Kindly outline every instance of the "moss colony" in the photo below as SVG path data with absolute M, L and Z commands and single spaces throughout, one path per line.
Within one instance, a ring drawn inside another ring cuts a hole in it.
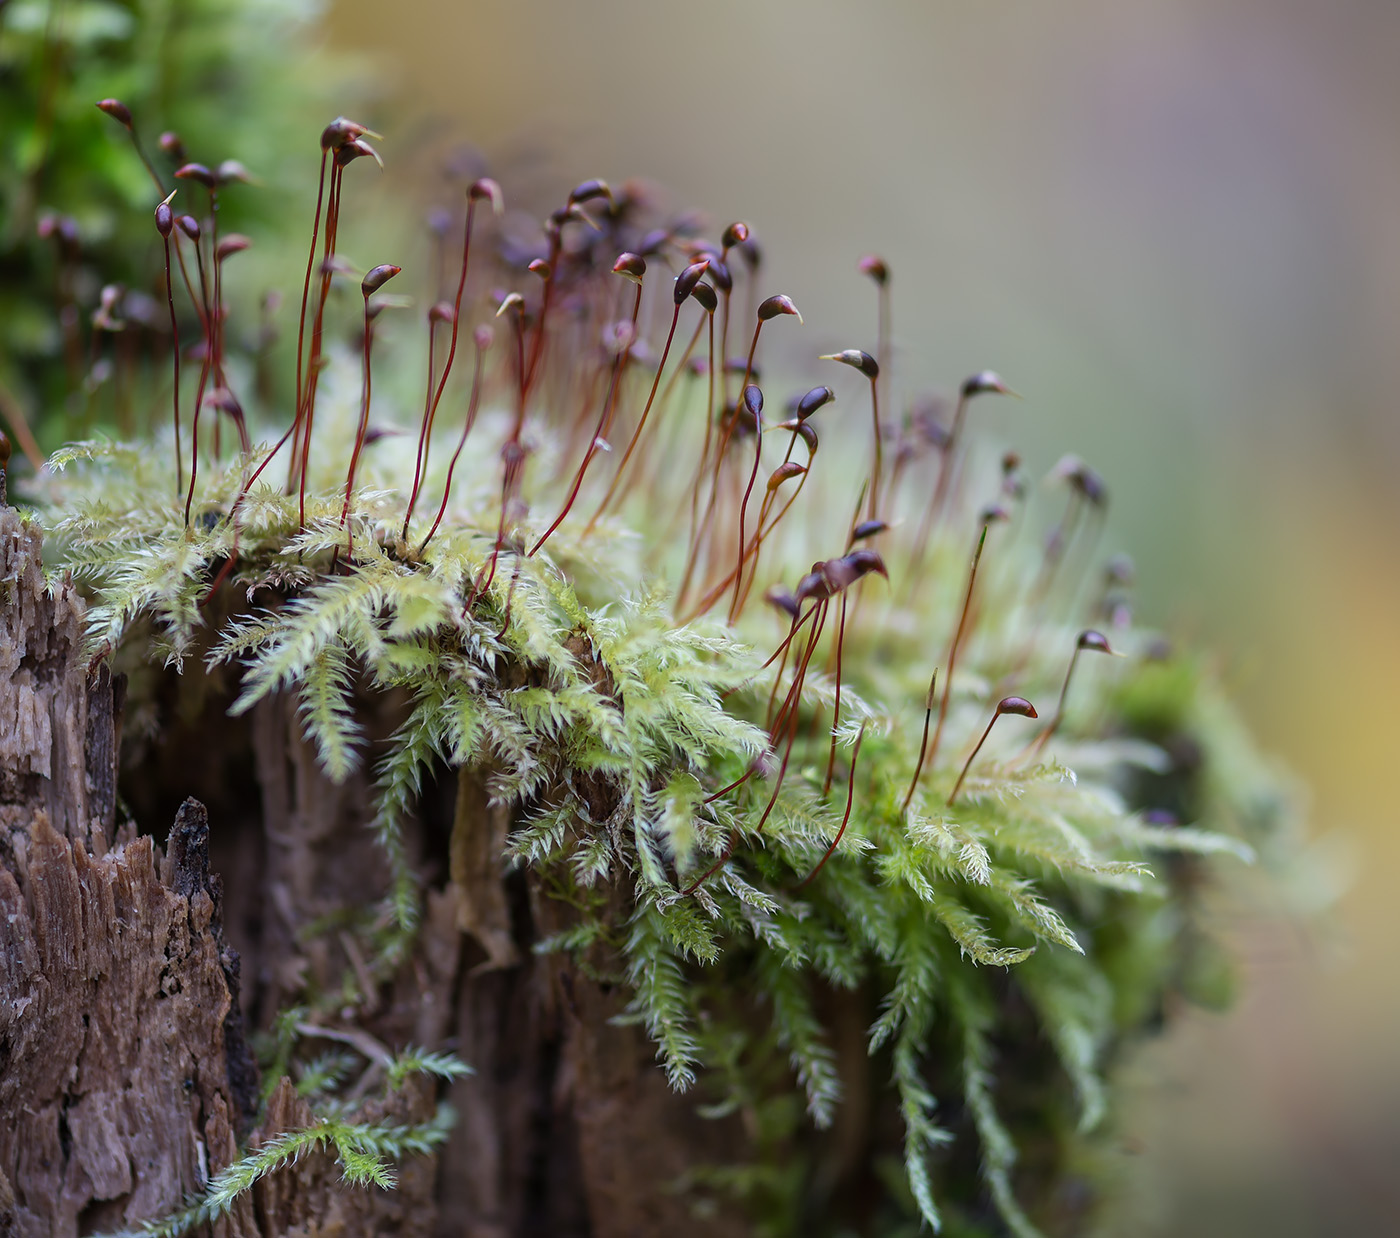
M 319 1116 L 308 1129 L 260 1145 L 216 1176 L 194 1208 L 158 1226 L 171 1234 L 223 1211 L 254 1181 L 309 1146 L 334 1149 L 352 1181 L 390 1184 L 389 1162 L 441 1142 L 449 1116 L 415 1128 L 374 1125 L 345 1083 L 351 1064 L 297 1028 L 347 1029 L 408 963 L 435 872 L 404 833 L 446 773 L 470 781 L 510 825 L 498 870 L 523 872 L 561 926 L 529 944 L 622 991 L 669 1081 L 715 1122 L 738 1116 L 742 1143 L 657 1189 L 736 1204 L 758 1232 L 911 1232 L 921 1221 L 959 1233 L 1073 1231 L 1087 1205 L 1070 1198 L 1110 1117 L 1105 1074 L 1124 1044 L 1157 1026 L 1175 996 L 1216 1001 L 1226 970 L 1199 917 L 1209 873 L 1287 843 L 1285 809 L 1207 672 L 1133 620 L 1130 565 L 1099 557 L 1107 489 L 1089 465 L 1066 456 L 1048 476 L 1056 522 L 1034 528 L 1021 461 L 977 442 L 978 408 L 1015 394 L 991 371 L 972 376 L 948 402 L 911 398 L 890 381 L 889 274 L 876 258 L 861 263 L 881 308 L 866 345 L 811 362 L 817 387 L 795 398 L 763 368 L 770 336 L 804 331 L 796 305 L 767 287 L 757 241 L 742 223 L 709 240 L 688 217 L 669 222 L 633 189 L 582 183 L 539 225 L 507 211 L 494 181 L 466 184 L 435 271 L 356 262 L 337 243 L 361 179 L 376 172 L 375 135 L 343 118 L 326 127 L 306 267 L 284 291 L 297 341 L 293 401 L 261 400 L 222 278 L 247 242 L 219 226 L 224 197 L 257 193 L 216 162 L 152 175 L 163 279 L 151 287 L 167 330 L 165 388 L 146 399 L 143 434 L 64 447 L 31 491 L 63 566 L 87 591 L 93 655 L 130 674 L 128 748 L 175 724 L 167 703 L 176 673 L 234 716 L 289 697 L 330 781 L 371 776 L 383 898 L 309 928 L 349 947 L 342 977 L 260 1007 L 266 1088 L 290 1073 Z M 430 1045 L 396 1050 L 389 1076 L 420 1068 L 447 1079 L 463 1067 Z M 850 1178 L 856 1156 L 869 1203 L 856 1221 L 822 1195 Z M 430 297 L 410 332 L 402 290 Z M 102 307 L 114 339 L 120 289 Z

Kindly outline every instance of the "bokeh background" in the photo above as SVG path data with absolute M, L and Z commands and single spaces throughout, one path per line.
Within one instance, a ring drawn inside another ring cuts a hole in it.
M 860 254 L 878 251 L 892 268 L 898 357 L 906 385 L 951 386 L 968 372 L 993 365 L 1028 399 L 977 411 L 1041 468 L 1072 447 L 1102 471 L 1112 487 L 1114 539 L 1137 557 L 1145 611 L 1213 649 L 1260 738 L 1308 786 L 1313 896 L 1341 890 L 1330 915 L 1284 927 L 1263 899 L 1230 922 L 1244 964 L 1240 1000 L 1228 1016 L 1193 1013 L 1126 1067 L 1133 1099 L 1121 1153 L 1137 1185 L 1112 1228 L 1122 1234 L 1372 1235 L 1400 1230 L 1400 969 L 1396 961 L 1400 835 L 1395 772 L 1400 743 L 1400 506 L 1394 481 L 1400 458 L 1400 7 L 1383 0 L 987 0 L 691 0 L 394 0 L 335 0 L 324 27 L 333 48 L 362 52 L 385 119 L 431 181 L 431 153 L 468 140 L 498 169 L 561 194 L 583 176 L 650 178 L 717 222 L 744 218 L 764 245 L 768 290 L 788 292 L 805 311 L 807 331 L 782 336 L 793 369 L 832 347 L 871 346 L 874 290 L 854 269 Z

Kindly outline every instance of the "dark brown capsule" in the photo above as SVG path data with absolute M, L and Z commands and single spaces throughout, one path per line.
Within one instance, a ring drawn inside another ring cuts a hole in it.
M 570 192 L 568 202 L 571 206 L 583 202 L 603 198 L 612 204 L 614 200 L 611 189 L 605 181 L 596 178 L 583 181 Z
M 866 255 L 858 261 L 858 270 L 869 277 L 880 286 L 887 285 L 889 274 L 887 266 L 883 259 L 874 255 Z
M 802 323 L 802 316 L 788 296 L 780 294 L 766 298 L 758 307 L 757 312 L 758 321 L 762 322 L 767 321 L 781 315 L 787 315 L 796 316 Z
M 504 211 L 503 196 L 500 185 L 493 179 L 488 177 L 482 177 L 474 181 L 469 187 L 467 193 L 469 200 L 486 200 L 490 202 L 493 213 L 499 217 Z
M 750 230 L 747 224 L 741 221 L 730 224 L 724 231 L 721 238 L 721 244 L 726 250 L 740 245 L 747 240 L 750 234 Z
M 129 130 L 132 128 L 132 116 L 128 107 L 118 99 L 108 98 L 97 102 L 96 107 L 117 121 Z
M 191 240 L 198 241 L 200 237 L 200 227 L 198 222 L 192 215 L 182 214 L 176 218 L 176 224 L 185 235 Z
M 744 407 L 757 423 L 761 423 L 761 416 L 764 405 L 764 399 L 761 389 L 756 385 L 750 384 L 743 389 L 742 398 Z
M 708 268 L 710 261 L 709 257 L 701 257 L 685 267 L 675 281 L 673 289 L 673 297 L 675 305 L 680 306 L 694 292 L 702 276 Z
M 168 239 L 173 231 L 175 220 L 173 211 L 168 201 L 163 201 L 155 208 L 155 220 L 158 231 L 161 236 Z
M 774 584 L 763 595 L 766 602 L 785 613 L 794 620 L 798 617 L 800 608 L 797 600 L 793 593 L 781 584 Z
M 835 399 L 835 393 L 830 387 L 820 386 L 811 389 L 798 400 L 795 410 L 798 420 L 805 421 L 821 408 Z
M 889 526 L 886 521 L 878 519 L 861 521 L 853 528 L 851 536 L 853 541 L 858 541 L 875 536 L 887 530 Z
M 343 168 L 356 159 L 363 157 L 371 157 L 379 166 L 383 167 L 382 160 L 375 149 L 368 143 L 360 139 L 354 139 L 336 148 L 334 157 L 337 165 Z
M 786 461 L 771 473 L 767 483 L 767 490 L 773 491 L 792 478 L 799 477 L 807 472 L 807 468 L 794 461 Z
M 710 315 L 717 311 L 718 301 L 714 288 L 702 280 L 696 284 L 691 293 L 692 298 Z
M 366 299 L 391 279 L 401 272 L 401 267 L 388 264 L 383 264 L 376 266 L 368 271 L 361 282 L 362 295 Z
M 329 123 L 321 134 L 320 143 L 323 150 L 338 149 L 346 143 L 367 136 L 377 136 L 365 126 L 342 116 Z
M 1038 717 L 1038 713 L 1032 703 L 1021 697 L 1012 696 L 1001 699 L 996 708 L 996 715 L 1009 714 L 1027 717 L 1034 719 Z
M 1079 635 L 1077 642 L 1077 649 L 1095 651 L 1109 654 L 1113 652 L 1106 637 L 1094 630 L 1086 630 Z
M 709 275 L 718 291 L 722 294 L 727 294 L 732 291 L 732 276 L 726 263 L 717 257 L 712 255 L 709 266 Z
M 174 172 L 175 178 L 192 180 L 209 188 L 215 187 L 217 182 L 215 177 L 208 167 L 199 163 L 190 162 L 182 165 Z
M 646 270 L 646 260 L 636 253 L 624 252 L 617 259 L 612 269 L 613 273 L 621 276 L 639 285 L 642 283 L 643 276 Z
M 873 380 L 877 379 L 879 374 L 879 366 L 874 357 L 864 351 L 855 349 L 847 349 L 835 354 L 822 355 L 818 359 L 837 361 L 856 369 L 868 379 Z
M 230 233 L 220 240 L 215 252 L 216 260 L 221 262 L 233 254 L 243 251 L 251 247 L 252 243 L 247 236 L 237 233 Z
M 1015 394 L 996 373 L 986 369 L 971 376 L 962 383 L 961 395 L 965 398 L 987 393 L 1010 395 Z

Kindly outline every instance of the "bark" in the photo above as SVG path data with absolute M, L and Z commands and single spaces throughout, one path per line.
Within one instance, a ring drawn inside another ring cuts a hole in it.
M 371 791 L 363 775 L 336 787 L 322 776 L 288 699 L 264 702 L 249 721 L 227 719 L 228 686 L 195 672 L 167 685 L 153 739 L 121 774 L 121 800 L 134 805 L 147 832 L 175 818 L 164 846 L 117 813 L 124 683 L 84 653 L 82 602 L 69 582 L 44 590 L 38 530 L 0 506 L 0 1236 L 72 1236 L 136 1224 L 170 1212 L 245 1147 L 308 1124 L 314 1115 L 287 1079 L 278 1080 L 259 1116 L 259 1084 L 244 1025 L 267 1029 L 278 1011 L 311 995 L 344 994 L 301 1030 L 307 1037 L 358 1046 L 366 1064 L 351 1097 L 382 1092 L 382 1053 L 408 1045 L 454 1049 L 476 1072 L 450 1088 L 458 1125 L 439 1155 L 409 1161 L 394 1192 L 346 1188 L 330 1155 L 310 1155 L 266 1179 L 216 1231 L 232 1238 L 327 1235 L 617 1236 L 744 1233 L 741 1218 L 711 1201 L 704 1212 L 678 1182 L 698 1164 L 739 1160 L 742 1135 L 734 1122 L 702 1122 L 691 1099 L 671 1093 L 643 1032 L 613 1023 L 625 1003 L 602 958 L 586 970 L 533 945 L 566 925 L 571 914 L 526 873 L 507 873 L 502 855 L 511 813 L 491 803 L 478 773 L 443 771 L 440 785 L 426 788 L 408 840 L 423 887 L 424 924 L 412 952 L 389 977 L 377 974 L 349 925 L 387 891 L 387 868 L 369 830 Z M 424 1121 L 440 1099 L 426 1082 L 414 1080 L 382 1101 L 363 1100 L 356 1120 Z M 372 739 L 393 728 L 394 701 L 366 701 L 363 720 Z

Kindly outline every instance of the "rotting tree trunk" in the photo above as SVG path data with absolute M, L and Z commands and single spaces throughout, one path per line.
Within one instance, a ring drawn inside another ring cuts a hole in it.
M 248 1144 L 309 1124 L 312 1114 L 287 1080 L 278 1081 L 254 1131 L 259 1086 L 243 1026 L 267 1028 L 276 1012 L 305 990 L 334 991 L 348 974 L 365 981 L 338 1017 L 304 1033 L 369 1046 L 451 1046 L 475 1071 L 450 1089 L 458 1125 L 439 1154 L 406 1163 L 395 1192 L 347 1189 L 328 1156 L 307 1156 L 262 1183 L 215 1231 L 238 1238 L 283 1235 L 637 1236 L 743 1232 L 743 1222 L 723 1206 L 701 1215 L 673 1184 L 695 1164 L 733 1162 L 742 1138 L 733 1122 L 701 1122 L 690 1100 L 671 1093 L 641 1030 L 613 1025 L 624 996 L 561 957 L 535 955 L 533 943 L 566 925 L 570 914 L 525 873 L 506 874 L 502 858 L 510 810 L 491 804 L 478 774 L 463 770 L 428 792 L 410 835 L 424 887 L 424 923 L 415 949 L 388 984 L 373 984 L 352 935 L 314 927 L 383 897 L 386 867 L 367 830 L 370 794 L 363 777 L 336 788 L 321 775 L 287 699 L 264 702 L 249 721 L 226 719 L 227 685 L 186 682 L 201 707 L 168 715 L 121 785 L 141 824 L 117 819 L 124 684 L 84 655 L 82 602 L 67 582 L 45 592 L 37 528 L 0 506 L 0 1236 L 62 1238 L 135 1224 L 173 1210 Z M 361 1109 L 359 1120 L 425 1121 L 436 1108 L 432 1089 L 419 1081 Z M 372 1061 L 358 1086 L 368 1093 L 383 1075 Z M 173 819 L 164 848 L 148 833 Z

